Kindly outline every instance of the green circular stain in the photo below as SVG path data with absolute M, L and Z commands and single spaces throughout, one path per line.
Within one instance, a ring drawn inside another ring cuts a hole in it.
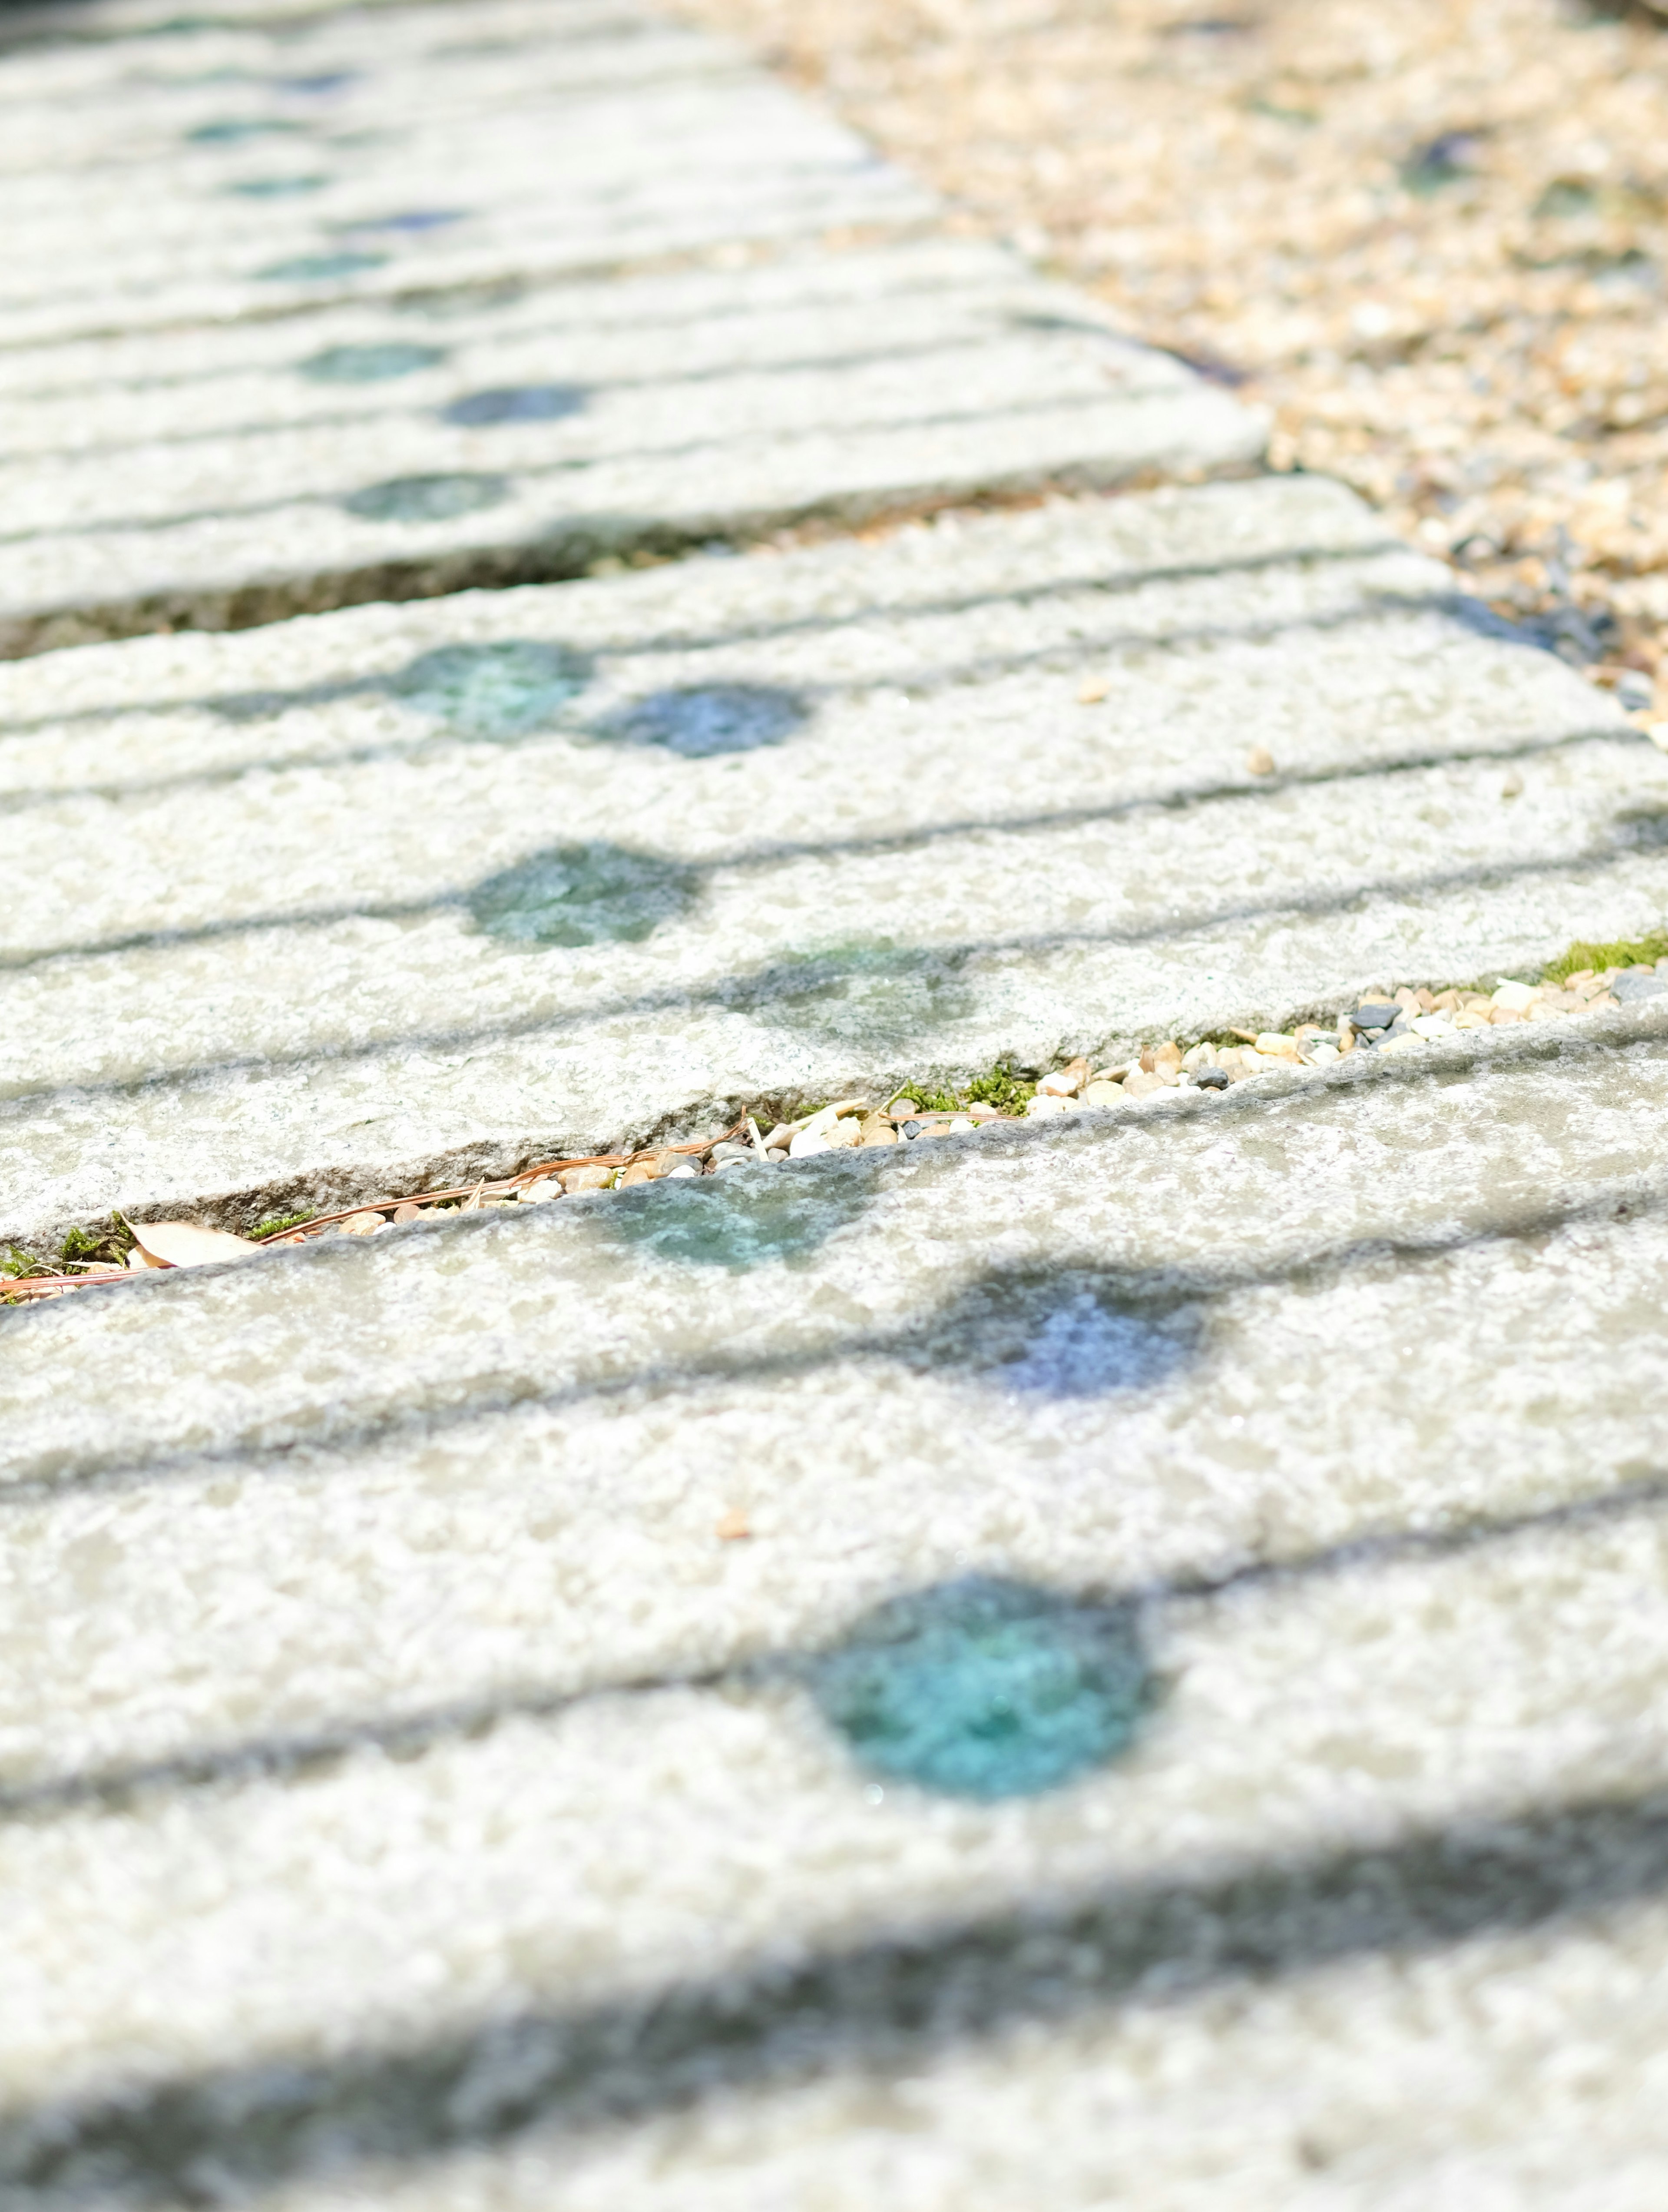
M 466 903 L 477 928 L 502 940 L 532 946 L 579 947 L 605 943 L 641 941 L 662 923 L 683 911 L 695 895 L 698 879 L 694 872 L 669 861 L 604 842 L 559 848 L 537 854 L 488 879 L 470 894 Z
M 810 1663 L 810 1684 L 817 1708 L 864 1766 L 881 1775 L 953 1796 L 988 1802 L 1039 1794 L 1094 1770 L 1128 1748 L 1152 1699 L 1152 1675 L 1137 1623 L 1127 1607 L 1091 1607 L 1000 1577 L 972 1576 L 887 1602 L 865 1617 L 843 1642 Z
M 185 143 L 200 145 L 239 143 L 256 137 L 293 133 L 302 128 L 296 121 L 274 118 L 218 118 L 197 126 L 185 134 Z
M 348 513 L 369 520 L 415 522 L 452 520 L 495 506 L 509 496 L 509 482 L 501 476 L 482 473 L 452 473 L 402 477 L 372 485 L 343 498 L 340 503 Z
M 390 682 L 387 689 L 413 707 L 464 734 L 494 739 L 514 738 L 548 726 L 559 712 L 591 679 L 590 657 L 562 647 L 534 641 L 504 641 L 440 647 L 421 656 Z
M 223 188 L 227 193 L 252 199 L 282 198 L 304 195 L 325 188 L 332 179 L 325 173 L 312 173 L 288 176 L 243 179 L 229 184 Z
M 300 374 L 316 381 L 347 384 L 371 383 L 401 378 L 443 363 L 448 356 L 445 349 L 411 343 L 391 342 L 330 348 L 298 364 Z
M 785 1176 L 779 1169 L 745 1167 L 699 1180 L 642 1185 L 611 1196 L 597 1224 L 610 1243 L 648 1253 L 656 1261 L 738 1274 L 773 1261 L 793 1265 L 815 1253 L 835 1231 L 864 1211 L 873 1198 L 868 1178 L 838 1171 L 806 1177 Z
M 822 1036 L 837 1042 L 900 1047 L 924 1045 L 944 1028 L 967 1018 L 976 1009 L 976 995 L 956 971 L 956 961 L 919 948 L 859 943 L 779 961 L 727 993 L 728 1000 L 767 1026 Z
M 270 264 L 255 272 L 259 281 L 282 282 L 318 282 L 340 278 L 385 265 L 388 258 L 385 253 L 343 250 L 337 252 L 296 257 Z

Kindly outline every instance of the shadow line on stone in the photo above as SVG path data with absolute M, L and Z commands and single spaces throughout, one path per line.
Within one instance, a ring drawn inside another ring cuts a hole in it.
M 538 2136 L 570 2139 L 746 2092 L 781 2091 L 840 2072 L 885 2080 L 1022 2029 L 1063 2029 L 1126 2011 L 1169 2009 L 1218 1989 L 1268 1984 L 1374 1955 L 1417 1961 L 1490 1936 L 1535 1936 L 1590 1914 L 1659 1898 L 1668 1887 L 1668 1792 L 1618 1791 L 1423 1823 L 1386 1838 L 1248 1856 L 1220 1870 L 1036 1891 L 991 1910 L 902 1917 L 878 1931 L 571 2006 L 530 2004 L 513 2014 L 356 2046 L 322 2061 L 309 2046 L 130 2086 L 14 2106 L 4 2124 L 0 2179 L 45 2206 L 113 2200 L 134 2206 L 194 2202 L 205 2172 L 221 2190 L 349 2185 L 362 2168 L 415 2167 Z

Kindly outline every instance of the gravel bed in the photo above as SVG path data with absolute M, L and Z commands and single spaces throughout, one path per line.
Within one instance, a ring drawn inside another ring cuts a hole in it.
M 686 12 L 749 38 L 782 70 L 819 89 L 886 151 L 960 202 L 968 225 L 1004 234 L 1114 304 L 1141 334 L 1180 351 L 1273 410 L 1275 465 L 1331 471 L 1359 488 L 1426 549 L 1455 560 L 1507 611 L 1533 616 L 1574 660 L 1598 666 L 1653 720 L 1668 717 L 1661 627 L 1668 617 L 1668 327 L 1660 311 L 1668 248 L 1668 37 L 1651 12 L 1540 0 L 1415 0 L 1390 11 L 1358 0 L 1206 9 L 1197 0 L 947 8 L 926 0 L 683 0 Z

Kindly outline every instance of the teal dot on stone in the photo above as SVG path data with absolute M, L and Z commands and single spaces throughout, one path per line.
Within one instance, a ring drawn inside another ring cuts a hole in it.
M 530 947 L 579 947 L 613 942 L 639 942 L 688 907 L 699 888 L 696 874 L 676 863 L 602 842 L 555 848 L 534 854 L 486 880 L 468 896 L 467 905 L 476 927 L 489 936 Z
M 409 343 L 390 342 L 330 348 L 300 363 L 300 373 L 316 381 L 353 384 L 375 382 L 401 378 L 443 363 L 447 357 L 445 349 Z
M 511 641 L 444 647 L 421 656 L 388 682 L 387 689 L 416 709 L 468 736 L 494 739 L 515 738 L 548 726 L 568 701 L 585 688 L 591 675 L 591 657 L 564 647 L 536 641 Z
M 756 1020 L 770 1027 L 855 1045 L 923 1048 L 946 1028 L 967 1018 L 976 1010 L 977 997 L 956 971 L 955 962 L 917 948 L 857 942 L 815 954 L 789 956 L 731 988 L 725 997 Z
M 185 143 L 194 144 L 235 143 L 261 137 L 293 133 L 302 127 L 294 121 L 276 118 L 220 118 L 196 126 L 185 134 Z
M 716 1176 L 645 1184 L 611 1195 L 597 1217 L 597 1229 L 610 1243 L 646 1254 L 654 1261 L 739 1274 L 773 1262 L 794 1267 L 808 1260 L 832 1235 L 869 1207 L 875 1195 L 869 1178 L 850 1171 L 792 1178 L 774 1169 L 746 1165 Z
M 1023 1583 L 994 1577 L 973 1576 L 886 1602 L 865 1617 L 843 1642 L 811 1662 L 809 1681 L 816 1706 L 862 1765 L 878 1775 L 950 1796 L 988 1802 L 1040 1794 L 1101 1766 L 1131 1747 L 1154 1696 L 1153 1677 L 1137 1623 L 1128 1607 L 1089 1607 Z
M 332 280 L 362 272 L 384 265 L 389 258 L 385 254 L 373 252 L 343 251 L 336 252 L 295 257 L 267 265 L 255 272 L 259 281 L 282 282 L 317 282 Z
M 361 519 L 385 522 L 421 522 L 448 520 L 495 506 L 509 496 L 510 483 L 500 475 L 462 472 L 402 477 L 372 485 L 342 499 L 343 510 Z
M 248 179 L 234 182 L 222 188 L 228 193 L 252 199 L 282 198 L 305 195 L 324 188 L 332 180 L 327 173 L 319 173 L 288 176 Z

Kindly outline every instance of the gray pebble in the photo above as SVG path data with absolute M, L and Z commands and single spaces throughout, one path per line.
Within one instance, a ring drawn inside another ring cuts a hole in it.
M 1650 999 L 1668 990 L 1668 975 L 1660 972 L 1645 973 L 1628 971 L 1617 976 L 1610 988 L 1613 994 L 1619 1002 L 1625 1003 Z

